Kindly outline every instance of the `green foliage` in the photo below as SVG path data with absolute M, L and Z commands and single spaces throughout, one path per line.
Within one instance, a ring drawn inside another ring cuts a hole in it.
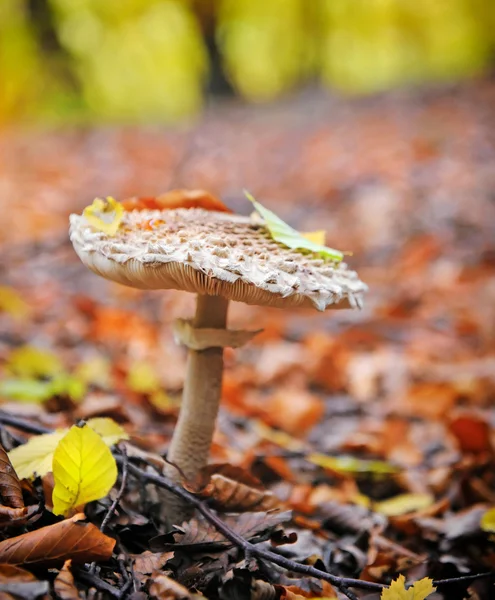
M 434 80 L 455 79 L 479 73 L 489 66 L 495 42 L 495 4 L 478 0 L 446 0 L 407 2 L 400 0 L 256 0 L 223 0 L 207 3 L 176 0 L 48 0 L 49 20 L 61 47 L 47 50 L 27 8 L 27 0 L 1 0 L 0 9 L 0 120 L 23 115 L 30 109 L 39 115 L 78 114 L 87 118 L 113 120 L 171 120 L 190 116 L 201 108 L 209 60 L 204 34 L 214 24 L 221 66 L 237 92 L 251 101 L 272 100 L 308 79 L 319 80 L 327 87 L 355 94 L 367 94 L 401 85 Z
M 245 191 L 245 195 L 253 204 L 256 210 L 264 220 L 267 228 L 274 240 L 292 249 L 309 251 L 330 259 L 334 261 L 341 261 L 343 257 L 343 253 L 315 242 L 310 239 L 287 224 L 274 213 L 256 201 L 252 195 Z

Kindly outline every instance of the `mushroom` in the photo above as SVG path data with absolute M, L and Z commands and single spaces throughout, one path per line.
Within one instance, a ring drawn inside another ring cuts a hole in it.
M 266 226 L 253 218 L 199 208 L 178 208 L 169 210 L 137 210 L 124 212 L 119 228 L 111 235 L 92 226 L 84 215 L 73 214 L 70 218 L 70 238 L 79 257 L 86 266 L 100 276 L 139 289 L 177 289 L 197 294 L 196 314 L 192 320 L 180 320 L 174 324 L 174 334 L 177 340 L 190 348 L 181 408 L 167 456 L 171 464 L 167 465 L 165 473 L 172 481 L 181 482 L 181 475 L 193 479 L 207 463 L 221 395 L 224 347 L 239 347 L 258 332 L 233 331 L 226 328 L 228 303 L 232 300 L 248 304 L 283 308 L 312 307 L 322 311 L 329 308 L 361 307 L 366 285 L 345 264 L 324 260 L 317 254 L 290 249 L 273 240 Z M 180 523 L 189 511 L 178 498 L 166 495 L 162 514 L 169 524 Z

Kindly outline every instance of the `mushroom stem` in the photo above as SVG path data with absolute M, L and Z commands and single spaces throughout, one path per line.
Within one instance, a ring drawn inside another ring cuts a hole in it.
M 178 466 L 187 479 L 191 480 L 207 463 L 220 401 L 223 370 L 223 348 L 216 347 L 198 351 L 189 349 L 181 409 L 166 459 Z M 219 296 L 198 295 L 196 313 L 193 322 L 195 328 L 225 329 L 227 320 L 228 300 Z M 164 500 L 162 515 L 167 524 L 180 524 L 188 515 L 188 508 L 175 496 L 168 494 Z M 181 483 L 181 473 L 172 465 L 166 465 L 165 473 L 171 480 Z

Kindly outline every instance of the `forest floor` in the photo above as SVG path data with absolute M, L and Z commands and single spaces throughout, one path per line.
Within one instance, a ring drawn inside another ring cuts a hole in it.
M 258 547 L 334 575 L 387 585 L 402 572 L 410 582 L 428 576 L 437 581 L 495 570 L 495 516 L 483 518 L 495 504 L 495 83 L 482 81 L 427 92 L 401 92 L 366 100 L 344 101 L 304 95 L 269 108 L 246 108 L 226 104 L 211 109 L 193 128 L 169 130 L 158 127 L 108 127 L 56 130 L 10 129 L 0 138 L 0 356 L 1 440 L 7 451 L 40 431 L 68 427 L 83 418 L 110 417 L 123 426 L 131 439 L 117 448 L 141 448 L 148 463 L 165 454 L 177 414 L 185 366 L 185 350 L 173 343 L 172 320 L 192 315 L 194 298 L 184 292 L 140 292 L 109 283 L 89 272 L 77 258 L 67 238 L 68 214 L 81 211 L 96 196 L 155 195 L 172 187 L 203 188 L 219 195 L 235 212 L 250 213 L 243 187 L 301 231 L 326 229 L 328 245 L 354 252 L 348 261 L 370 287 L 363 311 L 277 310 L 233 304 L 228 321 L 233 328 L 263 328 L 263 332 L 241 350 L 227 350 L 222 406 L 211 461 L 245 468 L 261 481 L 262 504 L 239 507 L 251 520 L 224 517 L 237 532 L 260 540 Z M 346 597 L 347 590 L 246 554 L 197 517 L 184 526 L 184 534 L 157 538 L 150 549 L 149 540 L 163 533 L 153 511 L 154 489 L 130 472 L 105 532 L 118 541 L 113 558 L 88 571 L 83 564 L 72 570 L 79 593 L 90 599 L 94 587 L 105 597 L 180 598 L 199 592 L 210 598 L 251 598 Z M 50 512 L 53 481 L 48 473 L 24 496 L 37 492 L 47 508 L 17 529 L 7 522 L 0 533 L 6 541 L 61 521 Z M 53 563 L 4 558 L 0 541 L 0 560 L 28 568 L 39 581 L 49 581 L 61 598 L 75 597 L 68 563 L 64 570 L 72 596 L 61 594 L 63 551 Z M 493 576 L 441 586 L 431 598 L 494 598 Z M 88 520 L 99 527 L 120 484 L 107 497 L 86 507 Z M 51 382 L 56 373 L 71 381 L 57 392 L 31 384 Z M 15 597 L 28 597 L 29 577 L 18 572 L 18 591 L 4 590 Z M 351 597 L 378 599 L 380 590 L 352 588 Z M 8 416 L 22 420 L 16 428 L 8 424 Z M 6 574 L 0 563 L 0 591 Z M 30 432 L 21 423 L 39 424 Z M 175 589 L 168 576 L 182 584 Z

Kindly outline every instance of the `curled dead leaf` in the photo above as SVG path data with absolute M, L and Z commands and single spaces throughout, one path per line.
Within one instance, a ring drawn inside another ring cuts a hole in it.
M 158 572 L 153 572 L 151 579 L 152 583 L 149 587 L 149 594 L 151 598 L 155 598 L 157 600 L 185 600 L 193 597 L 186 587 L 163 574 Z
M 137 210 L 169 210 L 181 208 L 201 208 L 205 210 L 231 213 L 232 211 L 227 207 L 217 198 L 208 192 L 200 190 L 175 189 L 155 197 L 134 197 L 123 201 L 124 210 L 130 211 Z
M 80 596 L 76 586 L 75 585 L 74 577 L 71 571 L 71 560 L 66 560 L 63 566 L 53 583 L 55 594 L 62 600 L 80 600 Z
M 213 464 L 206 467 L 202 470 L 195 484 L 186 488 L 190 491 L 209 499 L 210 504 L 216 509 L 225 512 L 231 512 L 266 511 L 281 507 L 281 502 L 273 493 L 264 489 L 260 481 L 244 469 L 227 464 Z
M 16 473 L 4 448 L 0 444 L 0 497 L 1 501 L 5 506 L 16 509 L 24 508 L 24 503 L 20 481 Z
M 14 565 L 39 565 L 46 568 L 59 566 L 69 559 L 79 563 L 108 560 L 111 556 L 115 544 L 115 540 L 103 534 L 97 527 L 85 521 L 85 515 L 80 513 L 69 519 L 0 542 L 0 563 L 6 563 Z

